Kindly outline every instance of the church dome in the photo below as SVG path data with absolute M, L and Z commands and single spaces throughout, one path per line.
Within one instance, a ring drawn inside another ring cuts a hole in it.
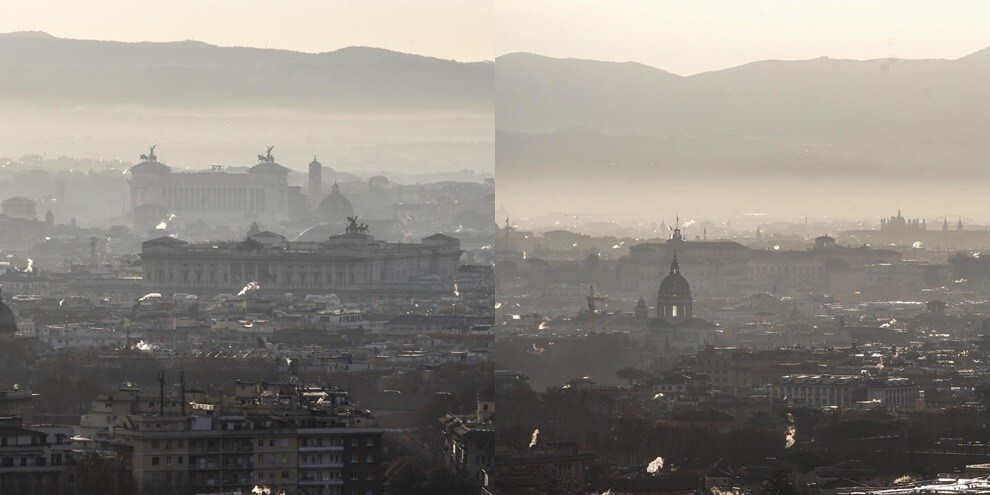
M 675 256 L 671 264 L 671 268 L 669 273 L 661 282 L 658 294 L 659 299 L 691 299 L 691 291 L 688 281 L 681 275 L 678 263 Z
M 0 335 L 8 335 L 12 336 L 17 331 L 16 320 L 12 309 L 5 303 L 0 300 Z
M 334 184 L 330 193 L 320 202 L 319 209 L 321 216 L 330 221 L 343 221 L 346 217 L 354 215 L 354 209 L 349 199 L 341 193 L 337 184 Z

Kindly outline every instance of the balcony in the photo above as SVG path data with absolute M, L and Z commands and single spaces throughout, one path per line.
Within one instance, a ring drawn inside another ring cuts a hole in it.
M 64 463 L 63 465 L 51 465 L 39 466 L 35 465 L 27 466 L 10 466 L 0 467 L 0 474 L 38 473 L 55 472 L 62 471 L 65 467 Z
M 323 461 L 325 462 L 307 463 L 299 463 L 299 469 L 342 469 L 344 465 L 342 461 L 337 462 Z
M 341 445 L 321 445 L 319 446 L 302 446 L 298 447 L 298 452 L 343 452 L 345 446 Z
M 308 478 L 302 477 L 304 478 L 300 478 L 298 482 L 299 486 L 343 486 L 343 479 L 326 479 Z

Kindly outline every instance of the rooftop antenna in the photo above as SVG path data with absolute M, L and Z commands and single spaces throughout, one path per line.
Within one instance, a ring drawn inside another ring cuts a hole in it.
M 164 417 L 164 394 L 165 380 L 164 373 L 161 369 L 158 373 L 159 391 L 159 400 L 160 398 L 159 407 L 159 415 Z

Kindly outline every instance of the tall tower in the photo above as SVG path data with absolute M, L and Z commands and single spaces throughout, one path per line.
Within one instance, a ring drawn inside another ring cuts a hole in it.
M 322 198 L 322 167 L 321 163 L 317 161 L 315 154 L 313 160 L 309 165 L 308 188 L 308 192 L 311 202 L 318 203 Z

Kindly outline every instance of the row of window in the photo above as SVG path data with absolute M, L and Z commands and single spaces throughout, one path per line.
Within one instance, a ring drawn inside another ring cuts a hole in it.
M 342 456 L 338 455 L 328 455 L 325 461 L 322 455 L 315 455 L 307 456 L 303 455 L 301 459 L 303 463 L 315 464 L 330 463 L 342 463 Z M 356 464 L 361 462 L 361 456 L 354 454 L 350 456 L 350 463 Z M 369 463 L 374 463 L 374 454 L 368 454 L 364 456 L 364 462 Z M 289 458 L 288 454 L 280 454 L 280 462 L 284 464 L 289 462 Z M 268 463 L 275 463 L 276 459 L 275 454 L 268 454 Z M 264 462 L 264 455 L 258 453 L 257 458 L 257 462 Z
M 22 456 L 18 458 L 9 456 L 6 456 L 0 459 L 0 467 L 8 468 L 18 466 L 22 467 L 35 466 L 44 466 L 48 465 L 48 459 L 45 457 L 32 457 Z M 59 453 L 60 454 L 52 454 L 51 465 L 59 465 L 63 464 L 63 455 Z M 30 462 L 33 458 L 33 463 Z
M 301 440 L 300 447 L 344 446 L 344 441 L 340 437 L 333 437 L 325 442 L 323 438 L 305 438 Z M 164 449 L 180 448 L 184 448 L 184 440 L 180 439 L 176 440 L 151 440 L 151 449 L 160 449 L 164 445 Z M 373 446 L 377 443 L 375 437 L 352 437 L 349 441 L 349 445 L 355 447 L 362 445 L 367 446 Z M 190 448 L 194 448 L 198 446 L 217 447 L 217 439 L 199 440 L 191 439 L 188 444 Z M 234 443 L 228 442 L 223 442 L 224 447 L 238 447 L 247 445 L 239 442 Z M 289 438 L 279 438 L 279 445 L 284 448 L 289 446 Z M 260 438 L 257 441 L 257 447 L 265 447 L 266 439 Z M 275 438 L 270 438 L 266 440 L 269 447 L 275 447 Z M 6 437 L 0 438 L 6 446 Z

